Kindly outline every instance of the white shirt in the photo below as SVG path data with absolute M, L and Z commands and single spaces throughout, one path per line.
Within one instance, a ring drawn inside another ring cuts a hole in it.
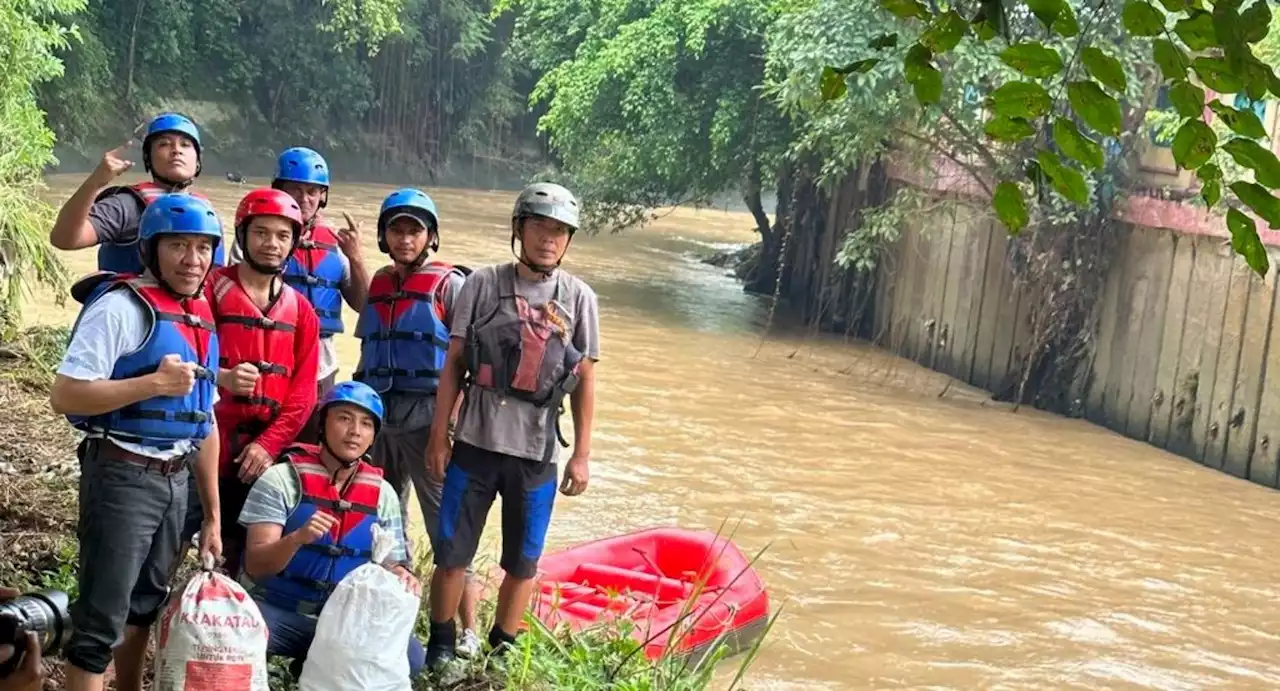
M 130 290 L 118 289 L 110 291 L 84 309 L 79 318 L 64 357 L 57 370 L 58 374 L 81 381 L 109 380 L 118 360 L 142 347 L 151 331 L 151 315 L 145 304 Z M 181 440 L 168 450 L 121 440 L 100 430 L 87 433 L 90 438 L 106 437 L 123 449 L 141 455 L 162 460 L 176 458 L 192 451 L 194 447 L 192 440 Z M 214 403 L 218 399 L 215 390 Z

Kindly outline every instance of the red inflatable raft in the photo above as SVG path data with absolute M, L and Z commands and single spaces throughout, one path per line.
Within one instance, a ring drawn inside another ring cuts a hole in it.
M 625 618 L 635 622 L 634 637 L 643 644 L 647 658 L 655 660 L 666 654 L 698 660 L 721 638 L 732 654 L 748 648 L 763 632 L 768 619 L 768 595 L 760 578 L 737 547 L 730 541 L 713 533 L 672 528 L 656 528 L 586 543 L 543 557 L 539 565 L 539 584 L 532 603 L 534 614 L 551 629 L 567 623 L 574 632 L 609 619 Z

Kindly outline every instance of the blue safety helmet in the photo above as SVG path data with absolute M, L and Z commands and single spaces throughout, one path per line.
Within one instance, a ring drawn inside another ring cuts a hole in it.
M 329 170 L 326 160 L 317 152 L 307 147 L 296 147 L 285 150 L 278 158 L 273 182 L 288 181 L 330 187 Z
M 439 251 L 438 214 L 434 201 L 422 191 L 411 188 L 403 188 L 387 196 L 382 203 L 377 222 L 377 234 L 378 246 L 381 252 L 389 254 L 389 247 L 385 239 L 386 228 L 395 215 L 406 213 L 416 218 L 430 231 L 436 231 L 431 247 L 432 251 Z
M 375 421 L 375 436 L 380 429 L 383 421 L 384 408 L 382 400 L 378 393 L 366 384 L 356 381 L 345 381 L 337 384 L 323 396 L 319 410 L 322 429 L 324 420 L 329 407 L 339 404 L 349 404 L 357 406 L 372 415 Z
M 177 133 L 188 137 L 193 143 L 197 153 L 197 165 L 196 176 L 198 176 L 201 168 L 201 146 L 199 130 L 193 122 L 185 116 L 175 113 L 163 113 L 150 120 L 142 145 L 144 168 L 148 173 L 152 171 L 150 145 L 155 137 L 167 133 Z
M 159 237 L 165 235 L 188 234 L 209 236 L 212 240 L 215 256 L 222 239 L 221 224 L 213 208 L 203 199 L 182 193 L 169 193 L 161 196 L 148 205 L 140 218 L 138 250 L 142 265 L 149 269 L 157 280 L 164 282 L 156 263 L 155 247 Z

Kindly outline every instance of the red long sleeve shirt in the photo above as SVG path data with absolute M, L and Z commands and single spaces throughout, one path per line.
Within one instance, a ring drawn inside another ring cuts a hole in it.
M 297 321 L 293 335 L 294 365 L 289 388 L 278 413 L 268 427 L 252 442 L 258 444 L 275 459 L 289 445 L 293 443 L 311 415 L 317 399 L 317 377 L 319 361 L 319 322 L 313 306 L 301 293 L 297 293 L 298 307 Z M 227 415 L 216 406 L 215 413 L 224 442 L 222 453 L 224 464 L 235 460 L 225 442 L 234 431 L 235 420 L 223 420 Z M 205 290 L 209 301 L 215 301 L 211 281 L 206 281 Z M 221 364 L 221 369 L 231 369 L 242 363 L 226 361 Z M 220 397 L 226 398 L 232 395 L 228 390 L 220 389 Z M 284 290 L 294 290 L 286 285 Z

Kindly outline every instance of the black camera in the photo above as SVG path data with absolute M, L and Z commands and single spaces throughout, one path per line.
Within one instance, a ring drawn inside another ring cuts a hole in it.
M 8 677 L 19 667 L 27 650 L 27 633 L 35 633 L 42 655 L 48 656 L 56 654 L 69 638 L 71 633 L 71 620 L 68 609 L 69 598 L 66 592 L 47 590 L 23 595 L 0 604 L 0 645 L 13 645 L 15 652 L 10 659 L 0 664 L 0 679 Z

